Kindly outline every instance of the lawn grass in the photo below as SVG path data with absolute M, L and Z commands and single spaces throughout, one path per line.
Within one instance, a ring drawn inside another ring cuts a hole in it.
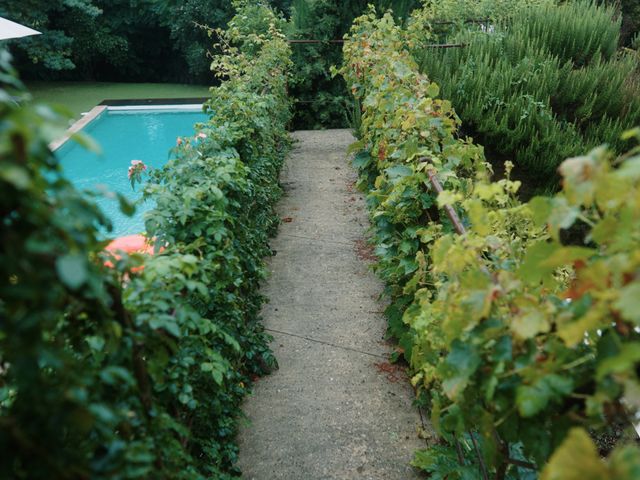
M 106 99 L 132 99 L 155 98 L 174 98 L 207 97 L 209 93 L 207 86 L 175 84 L 143 83 L 116 83 L 94 82 L 29 82 L 27 86 L 36 101 L 62 105 L 68 108 L 76 119 L 80 117 L 81 113 L 86 112 Z

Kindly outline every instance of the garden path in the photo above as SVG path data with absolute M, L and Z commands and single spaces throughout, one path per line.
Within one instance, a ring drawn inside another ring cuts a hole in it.
M 353 138 L 348 130 L 297 131 L 293 136 L 296 142 L 281 177 L 286 193 L 278 207 L 284 222 L 271 247 L 278 252 L 270 261 L 271 276 L 262 292 L 271 300 L 263 309 L 265 326 L 275 338 L 272 347 L 280 365 L 279 370 L 257 382 L 254 393 L 245 403 L 244 410 L 249 420 L 240 433 L 240 465 L 247 480 L 344 480 L 349 479 L 404 480 L 420 478 L 409 465 L 414 450 L 425 446 L 418 436 L 418 430 L 423 427 L 419 411 L 412 406 L 414 394 L 402 369 L 388 363 L 390 347 L 384 339 L 385 323 L 378 298 L 383 286 L 369 269 L 370 254 L 363 239 L 369 223 L 363 198 L 355 189 L 356 174 L 348 164 L 346 151 Z

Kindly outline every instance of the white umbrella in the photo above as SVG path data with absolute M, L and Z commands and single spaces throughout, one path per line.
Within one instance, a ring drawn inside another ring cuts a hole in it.
M 15 38 L 19 38 L 34 35 L 38 35 L 42 33 L 32 29 L 11 21 L 4 18 L 0 17 L 0 40 L 5 40 Z

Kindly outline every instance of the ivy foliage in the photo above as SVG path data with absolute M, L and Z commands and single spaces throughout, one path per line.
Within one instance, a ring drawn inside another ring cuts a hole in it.
M 438 479 L 514 478 L 535 478 L 538 471 L 542 479 L 599 478 L 634 479 L 640 470 L 640 449 L 622 440 L 604 461 L 587 431 L 598 432 L 613 424 L 631 426 L 629 419 L 639 410 L 640 322 L 640 221 L 640 146 L 619 157 L 603 146 L 559 165 L 564 188 L 558 194 L 522 203 L 516 196 L 521 183 L 510 179 L 512 164 L 505 164 L 506 177 L 494 182 L 482 147 L 460 136 L 461 123 L 449 100 L 439 98 L 441 88 L 421 73 L 408 48 L 422 39 L 396 25 L 390 14 L 378 19 L 373 10 L 356 21 L 344 50 L 345 65 L 341 72 L 362 106 L 362 121 L 354 161 L 370 210 L 378 272 L 385 281 L 390 303 L 386 311 L 390 333 L 398 339 L 401 353 L 409 363 L 419 402 L 429 410 L 433 424 L 443 443 L 416 453 L 413 464 Z M 458 235 L 444 208 L 451 208 L 462 220 L 464 231 Z M 433 189 L 431 177 L 437 177 L 445 189 L 439 194 Z M 640 141 L 640 129 L 625 134 Z
M 465 48 L 432 50 L 423 48 L 417 43 L 413 53 L 418 60 L 422 71 L 441 85 L 444 97 L 452 101 L 467 130 L 474 135 L 494 154 L 514 161 L 519 178 L 526 179 L 529 189 L 555 189 L 559 181 L 554 171 L 563 159 L 604 143 L 621 154 L 629 144 L 619 139 L 622 132 L 640 123 L 640 85 L 636 79 L 640 70 L 640 57 L 633 51 L 618 51 L 620 36 L 620 20 L 614 8 L 598 5 L 591 1 L 582 0 L 558 4 L 548 1 L 518 1 L 513 9 L 501 9 L 499 1 L 495 8 L 482 11 L 490 21 L 479 25 L 457 23 L 464 18 L 454 7 L 467 6 L 467 0 L 454 0 L 431 5 L 413 16 L 414 29 L 442 41 L 466 44 Z M 437 25 L 434 20 L 442 17 L 454 20 L 452 25 Z
M 278 27 L 278 18 L 265 5 L 247 1 L 233 2 L 238 12 L 220 38 L 225 50 L 215 61 L 226 77 L 206 105 L 213 117 L 193 138 L 182 139 L 166 166 L 154 172 L 144 190 L 145 198 L 158 204 L 146 217 L 147 231 L 157 246 L 155 256 L 107 257 L 99 231 L 110 224 L 84 192 L 78 192 L 62 177 L 58 163 L 46 145 L 63 132 L 67 124 L 54 111 L 12 96 L 22 87 L 11 73 L 6 54 L 1 59 L 0 132 L 1 169 L 0 279 L 0 474 L 1 478 L 238 479 L 236 433 L 241 403 L 255 377 L 277 366 L 258 318 L 263 299 L 257 289 L 266 272 L 262 258 L 269 254 L 267 239 L 279 223 L 272 206 L 281 193 L 276 179 L 289 143 L 285 127 L 291 116 L 286 87 L 291 52 Z

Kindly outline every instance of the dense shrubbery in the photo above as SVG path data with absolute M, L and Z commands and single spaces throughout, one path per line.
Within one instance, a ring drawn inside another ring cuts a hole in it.
M 617 53 L 621 25 L 613 9 L 597 6 L 590 2 L 578 1 L 557 6 L 549 2 L 521 9 L 516 16 L 510 12 L 493 12 L 496 19 L 487 31 L 487 25 L 439 28 L 434 25 L 437 38 L 468 44 L 466 48 L 439 50 L 414 49 L 422 70 L 442 87 L 444 97 L 452 101 L 467 128 L 493 152 L 513 159 L 517 167 L 524 169 L 529 183 L 545 186 L 555 186 L 554 171 L 562 159 L 606 142 L 619 153 L 626 147 L 619 139 L 624 130 L 640 122 L 640 84 L 637 79 L 640 67 L 639 56 L 634 53 Z M 436 4 L 415 16 L 415 24 L 422 25 L 449 13 L 445 5 L 462 5 L 469 2 L 457 0 Z
M 210 68 L 208 28 L 201 28 L 197 25 L 213 28 L 226 24 L 232 14 L 231 2 L 224 0 L 145 0 L 134 2 L 127 0 L 34 1 L 8 0 L 0 4 L 0 14 L 43 31 L 46 35 L 22 39 L 11 45 L 24 78 L 52 80 L 149 81 L 167 81 L 193 83 L 208 83 L 214 80 Z M 343 80 L 329 77 L 329 66 L 341 64 L 340 45 L 325 43 L 317 45 L 295 45 L 293 49 L 295 68 L 290 86 L 292 95 L 298 99 L 294 127 L 305 128 L 344 126 L 347 122 L 345 107 L 350 101 Z M 267 1 L 289 20 L 286 32 L 290 38 L 328 40 L 341 38 L 348 30 L 354 17 L 361 13 L 369 2 L 381 10 L 392 8 L 397 19 L 406 19 L 421 0 L 272 0 Z M 514 13 L 514 9 L 523 4 L 551 4 L 554 0 L 523 0 L 437 1 L 423 0 L 426 9 L 432 13 L 431 18 L 439 21 L 472 18 L 501 18 Z M 624 15 L 622 34 L 625 45 L 630 45 L 640 26 L 640 7 L 637 0 L 623 0 L 621 10 Z M 453 30 L 438 28 L 442 32 L 451 34 Z M 617 4 L 612 0 L 601 3 Z
M 340 45 L 328 43 L 318 44 L 293 44 L 292 48 L 295 67 L 290 86 L 292 95 L 297 101 L 294 128 L 307 128 L 336 127 L 344 126 L 346 122 L 344 112 L 349 99 L 344 82 L 338 78 L 331 78 L 328 68 L 341 62 L 341 50 Z M 341 38 L 340 32 L 344 27 L 344 20 L 339 17 L 337 2 L 322 0 L 316 1 L 298 0 L 293 2 L 288 31 L 288 36 L 293 39 L 311 39 L 327 41 Z
M 45 35 L 21 39 L 10 44 L 23 77 L 30 79 L 59 80 L 77 80 L 209 83 L 214 81 L 209 53 L 210 32 L 230 20 L 233 10 L 229 0 L 145 0 L 133 3 L 128 0 L 35 1 L 9 0 L 0 5 L 0 16 L 4 16 L 42 31 Z M 350 99 L 343 81 L 330 75 L 329 67 L 341 63 L 341 49 L 337 43 L 293 45 L 293 58 L 295 66 L 289 87 L 292 96 L 298 99 L 295 112 L 294 128 L 321 128 L 345 126 L 349 121 L 344 108 L 349 105 Z M 339 40 L 348 31 L 353 19 L 364 11 L 369 0 L 264 0 L 280 12 L 287 23 L 284 28 L 288 37 L 297 39 Z M 382 9 L 393 8 L 399 18 L 406 18 L 414 7 L 419 6 L 419 0 L 375 0 L 374 4 Z
M 640 410 L 638 367 L 640 363 L 640 241 L 640 147 L 619 158 L 603 147 L 560 164 L 564 190 L 553 197 L 537 197 L 525 204 L 515 198 L 521 183 L 509 179 L 510 165 L 506 164 L 507 178 L 491 183 L 491 170 L 481 147 L 458 137 L 461 123 L 448 100 L 437 99 L 440 89 L 423 74 L 405 46 L 415 41 L 387 15 L 378 20 L 373 12 L 357 20 L 345 49 L 344 77 L 364 108 L 354 163 L 361 173 L 360 186 L 367 194 L 378 261 L 376 269 L 387 284 L 389 332 L 398 338 L 401 351 L 410 364 L 419 401 L 430 410 L 432 422 L 442 441 L 417 454 L 413 464 L 439 479 L 536 478 L 535 469 L 546 479 L 588 478 L 630 480 L 640 476 L 640 451 L 622 439 L 603 461 L 587 431 L 600 432 L 615 424 L 633 431 L 626 414 Z M 443 209 L 450 205 L 462 219 L 467 232 L 457 236 Z M 441 180 L 445 190 L 438 195 L 429 187 L 432 174 Z M 570 230 L 572 243 L 564 243 Z M 640 130 L 630 134 L 640 140 Z
M 619 8 L 623 18 L 622 26 L 621 39 L 625 45 L 630 45 L 635 38 L 640 38 L 640 0 L 606 0 L 605 3 L 613 5 Z
M 169 81 L 191 83 L 208 83 L 212 81 L 207 53 L 210 43 L 205 29 L 198 28 L 196 24 L 206 25 L 212 28 L 223 26 L 234 15 L 230 1 L 210 0 L 177 1 L 171 0 L 145 0 L 133 2 L 129 0 L 83 0 L 79 1 L 51 0 L 35 0 L 27 2 L 20 0 L 7 0 L 0 5 L 0 15 L 42 31 L 43 35 L 21 39 L 9 44 L 23 77 L 29 79 L 63 80 L 137 81 L 158 82 Z
M 291 5 L 288 36 L 293 39 L 312 39 L 326 42 L 319 44 L 296 44 L 292 46 L 295 66 L 291 84 L 291 95 L 298 100 L 294 122 L 294 128 L 320 128 L 343 127 L 350 123 L 351 99 L 343 80 L 339 77 L 331 77 L 330 66 L 342 64 L 341 48 L 339 44 L 327 42 L 331 40 L 342 39 L 343 35 L 348 32 L 354 18 L 360 15 L 365 9 L 369 2 L 381 9 L 392 8 L 397 18 L 404 19 L 419 5 L 419 0 L 351 0 L 347 1 L 329 0 L 292 0 Z
M 278 223 L 272 207 L 279 194 L 277 175 L 289 142 L 285 128 L 291 110 L 286 94 L 290 49 L 276 27 L 278 20 L 269 9 L 249 2 L 233 2 L 240 10 L 224 35 L 226 54 L 216 61 L 226 80 L 214 90 L 207 108 L 216 116 L 194 138 L 184 139 L 165 168 L 153 172 L 144 194 L 158 205 L 146 218 L 147 231 L 156 238 L 157 254 L 149 259 L 136 255 L 111 260 L 115 268 L 107 268 L 98 229 L 109 224 L 92 202 L 66 182 L 46 143 L 62 133 L 67 123 L 46 107 L 14 102 L 6 91 L 21 88 L 10 74 L 6 55 L 1 56 L 3 94 L 0 98 L 0 211 L 0 272 L 0 477 L 5 478 L 162 478 L 173 479 L 236 478 L 237 447 L 234 442 L 240 403 L 255 377 L 276 365 L 257 317 L 262 300 L 256 288 L 265 274 L 262 257 L 269 254 L 267 239 Z

